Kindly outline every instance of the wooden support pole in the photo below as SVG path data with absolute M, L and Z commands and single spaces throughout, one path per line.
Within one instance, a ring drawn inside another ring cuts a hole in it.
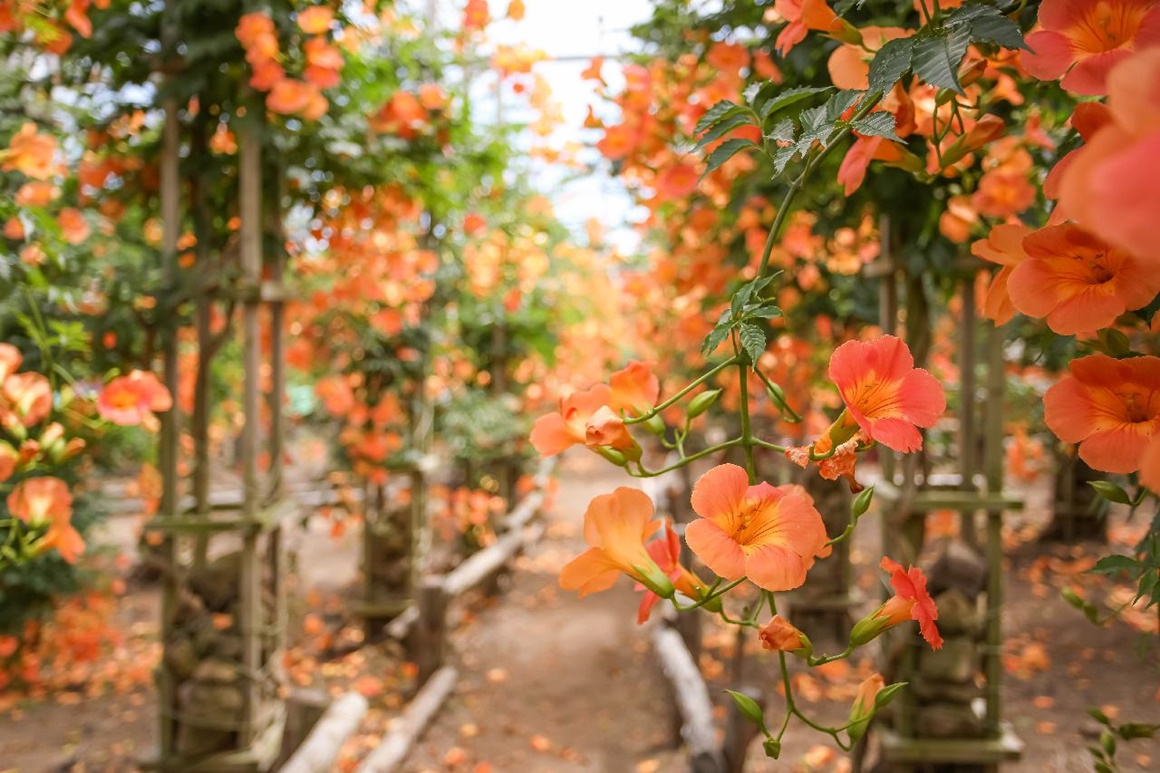
M 358 728 L 368 709 L 368 702 L 361 694 L 351 692 L 344 695 L 329 705 L 298 748 L 280 769 L 278 773 L 328 773 L 332 770 L 344 743 Z
M 1001 682 L 1003 674 L 1001 617 L 1003 594 L 1002 545 L 1002 509 L 992 509 L 987 512 L 987 534 L 986 553 L 988 570 L 986 652 L 984 660 L 984 671 L 986 679 L 986 702 L 988 731 L 997 736 L 1001 733 Z M 1004 357 L 1004 334 L 999 326 L 991 326 L 987 346 L 987 404 L 985 436 L 984 462 L 988 493 L 997 493 L 1003 489 L 1004 453 L 1003 405 L 1005 397 L 1006 377 Z
M 964 281 L 962 289 L 962 310 L 960 352 L 960 382 L 959 443 L 961 487 L 964 492 L 976 492 L 975 476 L 978 471 L 977 457 L 978 436 L 976 428 L 976 362 L 977 352 L 976 335 L 978 326 L 975 310 L 975 290 L 974 277 L 970 276 Z M 974 512 L 964 512 L 961 517 L 961 531 L 964 542 L 976 548 L 979 544 Z
M 653 648 L 670 683 L 678 711 L 682 721 L 681 735 L 686 747 L 692 773 L 722 773 L 726 770 L 724 756 L 718 747 L 713 719 L 713 706 L 703 677 L 697 665 L 693 660 L 680 635 L 671 627 L 666 624 L 659 624 L 653 627 L 652 640 Z
M 443 578 L 424 578 L 419 585 L 417 598 L 418 618 L 412 632 L 412 657 L 418 669 L 418 680 L 420 685 L 424 685 L 444 664 L 446 648 L 446 620 L 449 597 L 445 589 Z
M 262 269 L 262 217 L 260 109 L 253 105 L 240 129 L 239 157 L 240 241 L 241 282 L 247 287 L 256 287 L 260 281 Z M 243 493 L 242 514 L 245 519 L 256 518 L 259 512 L 261 496 L 258 472 L 258 460 L 260 453 L 260 379 L 261 361 L 259 319 L 260 300 L 255 295 L 246 299 L 243 308 L 243 360 L 244 376 L 242 401 L 245 420 L 242 441 Z M 257 559 L 257 535 L 252 529 L 245 533 L 242 553 L 239 594 L 240 604 L 239 624 L 243 641 L 242 664 L 246 674 L 258 674 L 261 670 L 261 639 L 258 633 L 262 630 L 261 571 Z M 239 734 L 242 747 L 254 741 L 257 731 L 254 723 L 261 696 L 259 679 L 248 679 L 245 690 L 246 702 Z
M 356 773 L 391 773 L 399 769 L 416 742 L 420 738 L 443 704 L 454 690 L 458 679 L 458 672 L 452 666 L 444 666 L 433 675 L 407 707 L 392 729 L 356 770 Z

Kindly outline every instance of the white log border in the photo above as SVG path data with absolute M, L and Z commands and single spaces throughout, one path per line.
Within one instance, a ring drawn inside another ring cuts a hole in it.
M 653 626 L 652 635 L 653 648 L 670 683 L 681 720 L 681 735 L 687 749 L 691 769 L 695 773 L 724 773 L 725 763 L 718 741 L 713 716 L 713 705 L 703 677 L 679 633 L 663 621 Z
M 382 741 L 364 760 L 354 773 L 392 773 L 399 768 L 446 700 L 453 692 L 458 680 L 458 672 L 454 667 L 444 666 L 429 679 L 397 720 L 391 731 L 383 737 Z
M 327 773 L 331 771 L 344 743 L 358 728 L 368 709 L 367 699 L 357 693 L 348 693 L 331 703 L 305 740 L 280 769 L 280 773 Z

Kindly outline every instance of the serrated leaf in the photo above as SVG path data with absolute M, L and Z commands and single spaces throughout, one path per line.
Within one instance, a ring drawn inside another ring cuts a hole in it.
M 781 316 L 782 312 L 779 307 L 771 305 L 765 305 L 757 308 L 748 313 L 749 315 L 756 318 L 767 319 L 772 319 Z
M 990 43 L 1014 50 L 1022 49 L 1030 50 L 1027 46 L 1021 29 L 1017 23 L 996 11 L 996 15 L 978 19 L 970 25 L 970 37 L 972 42 L 983 42 Z
M 929 85 L 949 89 L 961 94 L 963 90 L 958 80 L 958 70 L 970 42 L 970 27 L 963 25 L 940 31 L 930 36 L 916 38 L 911 65 L 916 76 Z
M 900 80 L 911 67 L 915 41 L 915 37 L 907 37 L 890 40 L 880 48 L 870 63 L 868 79 L 870 91 L 888 92 Z
M 813 96 L 830 90 L 830 87 L 796 87 L 779 92 L 759 107 L 757 112 L 763 123 L 775 113 L 802 102 Z
M 1139 566 L 1139 562 L 1129 556 L 1121 555 L 1112 555 L 1101 558 L 1089 572 L 1093 574 L 1113 574 L 1121 572 L 1134 572 L 1138 570 Z
M 883 137 L 895 141 L 902 141 L 895 131 L 895 118 L 891 113 L 881 111 L 872 113 L 852 123 L 853 129 L 863 136 L 872 136 Z
M 788 164 L 798 152 L 797 144 L 780 148 L 773 154 L 773 162 L 775 177 L 782 174 Z
M 746 110 L 741 110 L 740 112 L 727 116 L 707 130 L 696 142 L 696 147 L 701 148 L 725 135 L 738 127 L 753 124 L 753 115 Z
M 767 341 L 765 333 L 758 325 L 746 322 L 741 324 L 739 334 L 741 345 L 749 356 L 751 363 L 756 363 L 765 349 Z
M 1155 724 L 1133 723 L 1127 723 L 1120 726 L 1117 731 L 1120 737 L 1125 740 L 1132 740 L 1142 738 L 1150 738 L 1154 737 L 1157 731 L 1160 731 L 1160 725 Z
M 733 111 L 743 111 L 746 109 L 728 100 L 722 100 L 714 105 L 703 115 L 694 128 L 694 136 L 698 135 L 705 131 L 726 117 Z
M 748 147 L 756 147 L 755 143 L 748 139 L 735 138 L 724 142 L 711 153 L 706 160 L 707 164 L 706 169 L 702 176 L 702 178 L 718 168 L 728 160 L 742 150 Z
M 860 9 L 864 4 L 866 0 L 840 0 L 834 7 L 834 11 L 837 16 L 841 17 L 853 9 Z
M 717 324 L 704 341 L 701 350 L 702 356 L 707 356 L 713 352 L 725 339 L 732 328 L 732 313 L 730 309 L 726 309 L 722 313 L 718 320 Z
M 836 121 L 863 96 L 863 92 L 856 90 L 840 90 L 828 99 L 825 105 L 827 121 L 832 122 Z
M 792 120 L 787 118 L 779 121 L 771 128 L 770 132 L 766 135 L 768 139 L 776 141 L 791 142 L 794 140 L 796 133 L 796 128 Z

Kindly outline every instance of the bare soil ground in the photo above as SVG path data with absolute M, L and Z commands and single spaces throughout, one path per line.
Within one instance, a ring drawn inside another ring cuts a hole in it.
M 675 747 L 668 687 L 652 660 L 646 630 L 634 625 L 636 598 L 628 584 L 582 600 L 557 588 L 558 567 L 582 550 L 581 518 L 589 499 L 627 481 L 590 454 L 566 457 L 545 540 L 517 562 L 499 597 L 470 599 L 456 608 L 460 623 L 454 638 L 454 657 L 462 676 L 457 691 L 405 765 L 408 772 L 520 773 L 594 771 L 649 773 L 685 770 L 683 757 Z M 1094 599 L 1123 592 L 1083 573 L 1106 548 L 1097 545 L 1051 546 L 1029 541 L 1046 516 L 1041 494 L 1032 493 L 1027 512 L 1010 518 L 1005 624 L 1005 714 L 1027 746 L 1023 760 L 1006 768 L 1020 773 L 1092 770 L 1088 747 L 1099 730 L 1086 711 L 1097 705 L 1118 721 L 1160 722 L 1160 673 L 1156 634 L 1141 634 L 1156 616 L 1094 627 L 1058 596 L 1063 585 L 1080 586 Z M 359 632 L 343 609 L 357 566 L 357 529 L 335 540 L 323 522 L 292 537 L 298 553 L 290 673 L 293 684 L 320 686 L 332 692 L 355 688 L 369 696 L 375 709 L 345 751 L 341 769 L 347 770 L 373 746 L 398 710 L 414 673 L 392 646 L 359 647 Z M 0 772 L 133 771 L 140 754 L 154 743 L 157 704 L 147 684 L 90 696 L 80 686 L 38 701 L 20 701 L 0 715 Z M 874 667 L 868 660 L 795 675 L 795 691 L 818 719 L 842 722 L 857 683 Z M 157 591 L 131 587 L 114 614 L 126 640 L 109 661 L 130 662 L 156 657 Z M 780 761 L 764 760 L 758 745 L 752 751 L 747 771 L 849 771 L 850 761 L 801 725 L 792 727 Z M 735 640 L 732 630 L 707 626 L 702 664 L 723 720 Z M 767 692 L 769 717 L 781 717 L 775 662 L 750 639 L 744 678 Z M 877 593 L 877 525 L 868 518 L 853 552 L 859 581 L 870 599 Z M 1117 759 L 1123 770 L 1160 770 L 1160 740 L 1123 744 Z M 1117 521 L 1112 531 L 1121 548 L 1132 532 Z

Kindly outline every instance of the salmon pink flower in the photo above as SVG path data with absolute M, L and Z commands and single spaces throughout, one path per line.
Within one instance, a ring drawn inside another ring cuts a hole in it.
M 759 631 L 759 638 L 763 648 L 768 650 L 788 652 L 803 658 L 807 658 L 813 653 L 813 645 L 807 636 L 790 622 L 780 615 L 775 615 L 768 624 Z
M 608 385 L 598 384 L 590 389 L 576 392 L 561 400 L 559 411 L 542 416 L 534 423 L 530 438 L 531 443 L 540 454 L 547 456 L 558 454 L 575 444 L 587 445 L 592 447 L 607 446 L 623 451 L 634 449 L 636 445 L 623 422 L 609 407 L 613 402 L 613 393 Z
M 302 31 L 310 35 L 322 35 L 328 31 L 334 19 L 334 10 L 327 6 L 320 5 L 306 8 L 299 12 L 297 18 L 297 24 Z
M 1069 365 L 1070 374 L 1051 387 L 1044 396 L 1045 420 L 1049 428 L 1064 442 L 1079 443 L 1079 457 L 1094 469 L 1115 473 L 1129 473 L 1139 470 L 1143 453 L 1160 428 L 1160 358 L 1149 356 L 1118 360 L 1103 354 L 1095 354 L 1072 360 Z
M 121 426 L 137 426 L 151 421 L 154 413 L 168 411 L 172 406 L 172 399 L 168 390 L 153 373 L 134 369 L 128 375 L 116 377 L 105 385 L 97 399 L 98 412 L 104 419 Z
M 578 590 L 581 596 L 610 589 L 620 574 L 624 573 L 661 597 L 671 598 L 675 590 L 665 571 L 660 568 L 645 546 L 645 542 L 661 527 L 661 521 L 653 520 L 654 506 L 648 495 L 637 489 L 619 487 L 613 493 L 597 496 L 590 503 L 585 513 L 584 536 L 590 548 L 562 568 L 558 581 L 564 590 Z
M 769 591 L 785 591 L 801 586 L 816 558 L 825 551 L 827 537 L 823 522 L 810 497 L 799 487 L 788 486 L 776 487 L 766 483 L 750 486 L 745 470 L 734 464 L 725 464 L 712 468 L 698 480 L 692 492 L 692 508 L 701 517 L 687 526 L 685 537 L 690 548 L 710 570 L 727 580 L 736 580 L 746 576 L 756 585 Z
M 39 134 L 36 124 L 25 121 L 17 133 L 11 137 L 8 148 L 0 150 L 0 171 L 18 171 L 35 180 L 47 180 L 63 168 L 57 161 L 58 148 L 56 139 L 50 135 Z
M 47 417 L 53 405 L 53 394 L 47 378 L 37 372 L 24 372 L 11 375 L 5 379 L 0 390 L 0 411 L 6 414 L 6 422 L 16 421 L 25 427 L 31 427 Z
M 1101 239 L 1072 224 L 1042 228 L 1025 237 L 1022 246 L 1027 258 L 1014 267 L 1008 280 L 1008 289 L 1014 308 L 1031 317 L 1044 318 L 1053 331 L 1062 335 L 1070 335 L 1111 326 L 1122 313 L 1146 306 L 1160 291 L 1160 262 L 1152 265 L 1106 243 Z
M 680 538 L 667 520 L 663 525 L 660 537 L 649 542 L 646 546 L 646 550 L 660 568 L 668 577 L 675 589 L 688 598 L 699 601 L 709 590 L 696 575 L 680 564 Z M 641 625 L 648 620 L 652 609 L 660 598 L 657 594 L 638 582 L 636 589 L 645 591 L 639 607 L 637 622 Z
M 993 227 L 987 238 L 972 243 L 972 253 L 978 257 L 1000 265 L 1000 269 L 992 279 L 985 298 L 983 316 L 1001 326 L 1012 319 L 1016 311 L 1009 294 L 1009 280 L 1012 273 L 1028 256 L 1023 248 L 1023 240 L 1030 232 L 1030 228 L 1021 224 L 1003 224 Z
M 1061 84 L 1066 90 L 1085 95 L 1100 95 L 1105 93 L 1108 74 L 1115 65 L 1131 56 L 1134 52 L 1160 43 L 1160 8 L 1154 0 L 1044 0 L 1039 9 L 1040 29 L 1027 36 L 1026 43 L 1030 51 L 1022 53 L 1022 63 L 1028 73 L 1042 80 L 1053 80 L 1062 77 Z
M 22 354 L 18 348 L 8 343 L 0 343 L 0 385 L 2 385 L 7 378 L 18 370 L 23 360 Z
M 880 568 L 891 574 L 890 583 L 896 595 L 880 606 L 871 615 L 857 623 L 851 633 L 851 644 L 859 646 L 872 640 L 885 630 L 913 619 L 919 623 L 921 635 L 934 650 L 940 649 L 944 643 L 935 623 L 938 617 L 938 610 L 926 587 L 927 580 L 921 569 L 912 566 L 907 569 L 885 556 L 880 563 Z
M 610 406 L 613 410 L 622 411 L 629 415 L 641 415 L 649 411 L 657 402 L 659 395 L 659 380 L 648 365 L 634 360 L 623 369 L 612 374 L 610 378 L 610 385 L 612 394 Z
M 775 0 L 774 9 L 778 15 L 789 22 L 776 39 L 776 48 L 783 57 L 795 46 L 804 40 L 809 29 L 830 33 L 838 33 L 846 29 L 849 25 L 837 16 L 824 0 Z
M 887 335 L 870 342 L 848 341 L 833 352 L 829 367 L 829 377 L 837 386 L 846 405 L 845 417 L 834 424 L 839 429 L 855 422 L 867 438 L 900 452 L 916 451 L 922 447 L 922 437 L 917 427 L 932 427 L 947 406 L 942 385 L 927 370 L 915 368 L 913 358 L 906 344 L 894 336 Z M 854 433 L 848 428 L 844 437 L 835 437 L 833 428 L 830 435 L 837 442 L 845 442 Z
M 12 476 L 21 460 L 19 452 L 6 442 L 0 440 L 0 482 L 3 482 Z
M 45 536 L 39 543 L 44 550 L 55 548 L 66 561 L 73 564 L 84 549 L 84 542 L 71 523 L 72 497 L 65 482 L 53 477 L 39 477 L 21 481 L 8 496 L 7 505 L 12 515 L 33 526 L 49 525 Z
M 1160 237 L 1155 226 L 1155 216 L 1160 204 L 1160 47 L 1136 54 L 1115 67 L 1108 78 L 1108 119 L 1099 125 L 1085 145 L 1065 158 L 1067 166 L 1059 182 L 1059 203 L 1065 214 L 1087 230 L 1149 262 L 1160 262 Z

